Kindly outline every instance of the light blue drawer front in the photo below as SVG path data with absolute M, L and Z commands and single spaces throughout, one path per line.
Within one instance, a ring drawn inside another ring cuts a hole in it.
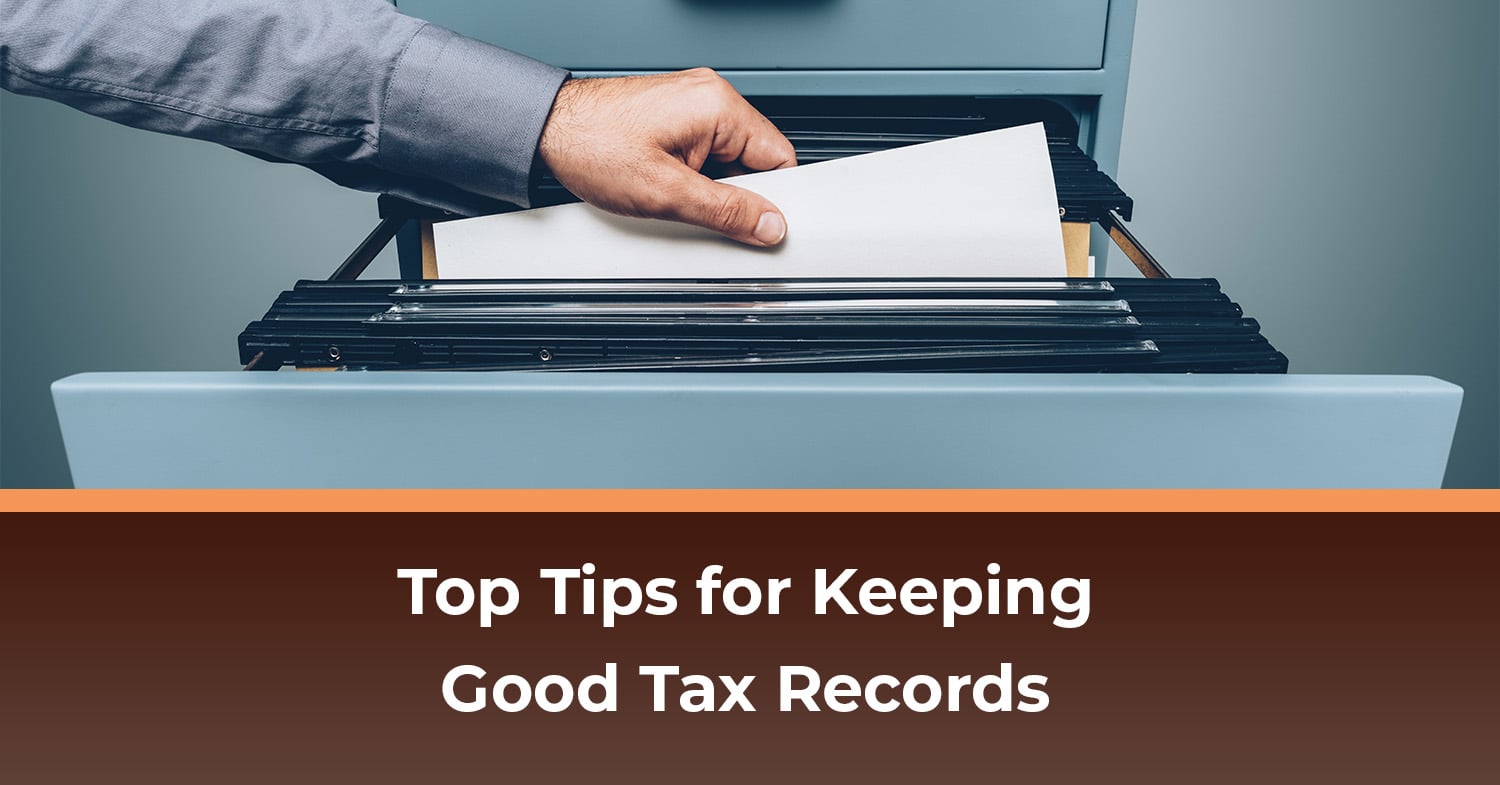
M 709 66 L 720 69 L 1091 69 L 1101 67 L 1109 0 L 545 0 L 477 2 L 470 0 L 397 0 L 402 11 L 468 35 L 573 70 L 651 70 Z
M 1442 481 L 1463 394 L 1456 386 L 1418 377 L 964 374 L 462 373 L 458 372 L 288 373 L 85 373 L 54 383 L 53 394 L 74 482 L 80 487 L 363 487 L 698 488 L 1437 487 Z

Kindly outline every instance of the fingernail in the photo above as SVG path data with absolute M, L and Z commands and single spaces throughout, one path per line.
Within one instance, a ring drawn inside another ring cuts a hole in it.
M 784 220 L 777 212 L 766 212 L 761 217 L 753 234 L 756 240 L 768 246 L 779 244 L 783 239 L 786 233 L 786 228 Z

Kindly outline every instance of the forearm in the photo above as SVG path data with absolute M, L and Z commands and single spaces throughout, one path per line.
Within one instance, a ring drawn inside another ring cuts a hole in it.
M 5 0 L 0 19 L 0 85 L 15 92 L 45 96 L 127 125 L 211 141 L 310 166 L 342 183 L 371 190 L 395 190 L 413 198 L 452 207 L 465 192 L 526 205 L 529 174 L 541 129 L 565 72 L 402 15 L 381 0 Z

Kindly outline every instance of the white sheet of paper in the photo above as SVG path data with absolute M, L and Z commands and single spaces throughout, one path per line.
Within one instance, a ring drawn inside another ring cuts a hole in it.
M 917 145 L 782 170 L 745 175 L 724 180 L 763 194 L 781 208 L 788 222 L 788 237 L 775 250 L 746 247 L 703 229 L 668 222 L 619 217 L 582 203 L 441 223 L 433 227 L 439 278 L 682 278 L 1066 276 L 1054 182 L 1043 126 L 1036 124 Z

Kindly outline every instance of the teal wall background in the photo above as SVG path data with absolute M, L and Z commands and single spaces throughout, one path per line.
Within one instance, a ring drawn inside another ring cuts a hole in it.
M 1426 3 L 1343 0 L 1141 0 L 1119 179 L 1138 202 L 1135 231 L 1176 276 L 1217 276 L 1292 359 L 1294 372 L 1425 374 L 1461 384 L 1467 396 L 1447 483 L 1457 487 L 1500 487 L 1500 107 L 1500 5 L 1491 0 L 1436 0 Z M 221 370 L 235 367 L 234 336 L 293 280 L 326 275 L 374 223 L 374 196 L 340 189 L 297 167 L 267 164 L 215 146 L 124 129 L 55 104 L 0 93 L 0 486 L 55 487 L 70 482 L 48 391 L 51 380 L 88 370 Z M 394 272 L 389 256 L 373 272 Z
M 1133 228 L 1175 276 L 1217 276 L 1300 373 L 1380 373 L 1432 375 L 1461 385 L 1467 392 L 1446 485 L 1495 488 L 1500 482 L 1500 309 L 1500 4 L 1490 0 L 1260 0 L 1141 0 L 1118 179 L 1138 204 Z

